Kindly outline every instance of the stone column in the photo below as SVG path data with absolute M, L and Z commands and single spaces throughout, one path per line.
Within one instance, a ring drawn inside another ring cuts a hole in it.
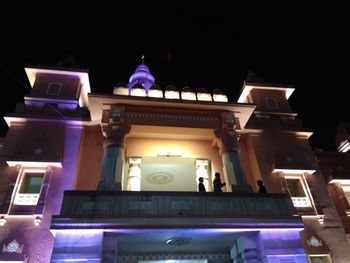
M 122 184 L 121 180 L 123 172 L 124 152 L 124 140 L 125 136 L 130 130 L 130 126 L 123 124 L 123 116 L 124 108 L 115 106 L 108 106 L 108 109 L 103 110 L 103 113 L 101 122 L 102 132 L 105 137 L 104 148 L 104 153 L 102 163 L 101 173 L 100 180 L 98 186 L 98 190 L 109 190 L 122 191 Z
M 199 177 L 202 177 L 203 179 L 203 183 L 207 192 L 211 190 L 211 184 L 209 184 L 209 178 L 208 169 L 209 161 L 206 159 L 196 159 L 196 181 L 198 186 L 198 181 Z
M 129 170 L 128 177 L 127 190 L 130 191 L 140 191 L 141 189 L 141 170 L 140 165 L 142 161 L 142 158 L 138 157 L 130 157 L 129 160 Z
M 234 115 L 231 113 L 222 113 L 222 126 L 220 130 L 215 132 L 215 136 L 219 137 L 221 143 L 220 148 L 221 153 L 224 167 L 225 176 L 228 181 L 227 185 L 231 184 L 233 192 L 252 192 L 250 185 L 248 185 L 246 181 L 245 176 L 241 163 L 239 153 L 239 134 L 236 130 L 236 128 L 239 128 L 238 119 L 236 122 Z

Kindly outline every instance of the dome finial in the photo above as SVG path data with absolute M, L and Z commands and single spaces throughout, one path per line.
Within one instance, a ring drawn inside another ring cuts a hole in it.
M 141 84 L 146 90 L 146 95 L 150 87 L 154 84 L 154 80 L 155 80 L 151 73 L 149 69 L 144 63 L 144 55 L 142 55 L 141 58 L 141 63 L 136 69 L 134 73 L 130 76 L 128 85 L 129 93 L 130 95 L 130 90 L 137 84 Z

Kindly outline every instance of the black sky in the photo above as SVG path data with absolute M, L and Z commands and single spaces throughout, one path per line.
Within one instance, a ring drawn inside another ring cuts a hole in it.
M 145 54 L 145 60 L 157 82 L 163 87 L 170 83 L 180 87 L 188 85 L 195 90 L 202 86 L 210 90 L 219 88 L 227 93 L 231 102 L 236 101 L 248 70 L 252 70 L 266 81 L 292 85 L 296 89 L 290 100 L 291 108 L 297 112 L 305 127 L 311 129 L 315 134 L 309 139 L 312 146 L 325 149 L 335 150 L 334 139 L 336 127 L 340 121 L 350 122 L 349 105 L 347 96 L 350 55 L 348 38 L 350 22 L 344 6 L 321 4 L 307 6 L 290 3 L 269 7 L 248 3 L 241 7 L 225 0 L 225 4 L 201 1 L 191 1 L 179 2 L 128 1 L 127 5 L 121 6 L 115 3 L 102 7 L 85 5 L 76 8 L 60 4 L 49 3 L 45 6 L 35 7 L 22 7 L 26 15 L 20 15 L 16 6 L 3 10 L 0 53 L 1 116 L 14 111 L 17 102 L 23 102 L 23 96 L 30 92 L 24 70 L 25 65 L 53 65 L 70 54 L 82 68 L 88 68 L 92 92 L 111 93 L 114 85 L 119 81 L 126 81 L 140 62 L 141 55 Z M 173 76 L 169 78 L 167 54 L 169 49 L 171 53 Z M 1 119 L 0 136 L 4 136 L 7 130 L 5 122 Z

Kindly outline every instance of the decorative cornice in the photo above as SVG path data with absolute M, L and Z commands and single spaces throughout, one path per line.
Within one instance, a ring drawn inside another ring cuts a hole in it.
M 193 115 L 177 114 L 157 113 L 151 113 L 131 112 L 126 112 L 126 114 L 125 114 L 127 118 L 140 118 L 145 119 L 143 118 L 152 119 L 175 120 L 188 121 L 212 122 L 218 122 L 221 120 L 217 117 L 198 115 Z

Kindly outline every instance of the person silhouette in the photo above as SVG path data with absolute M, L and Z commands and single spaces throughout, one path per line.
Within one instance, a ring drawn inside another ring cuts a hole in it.
M 220 174 L 221 173 L 217 172 L 215 174 L 215 178 L 213 182 L 214 193 L 215 192 L 222 192 L 222 187 L 226 185 L 225 181 L 224 183 L 221 183 Z
M 258 192 L 259 193 L 267 193 L 266 187 L 264 185 L 262 180 L 257 180 L 257 183 L 259 187 Z
M 206 192 L 206 189 L 203 183 L 203 177 L 199 177 L 198 182 L 199 180 L 198 187 L 198 191 L 201 192 Z

